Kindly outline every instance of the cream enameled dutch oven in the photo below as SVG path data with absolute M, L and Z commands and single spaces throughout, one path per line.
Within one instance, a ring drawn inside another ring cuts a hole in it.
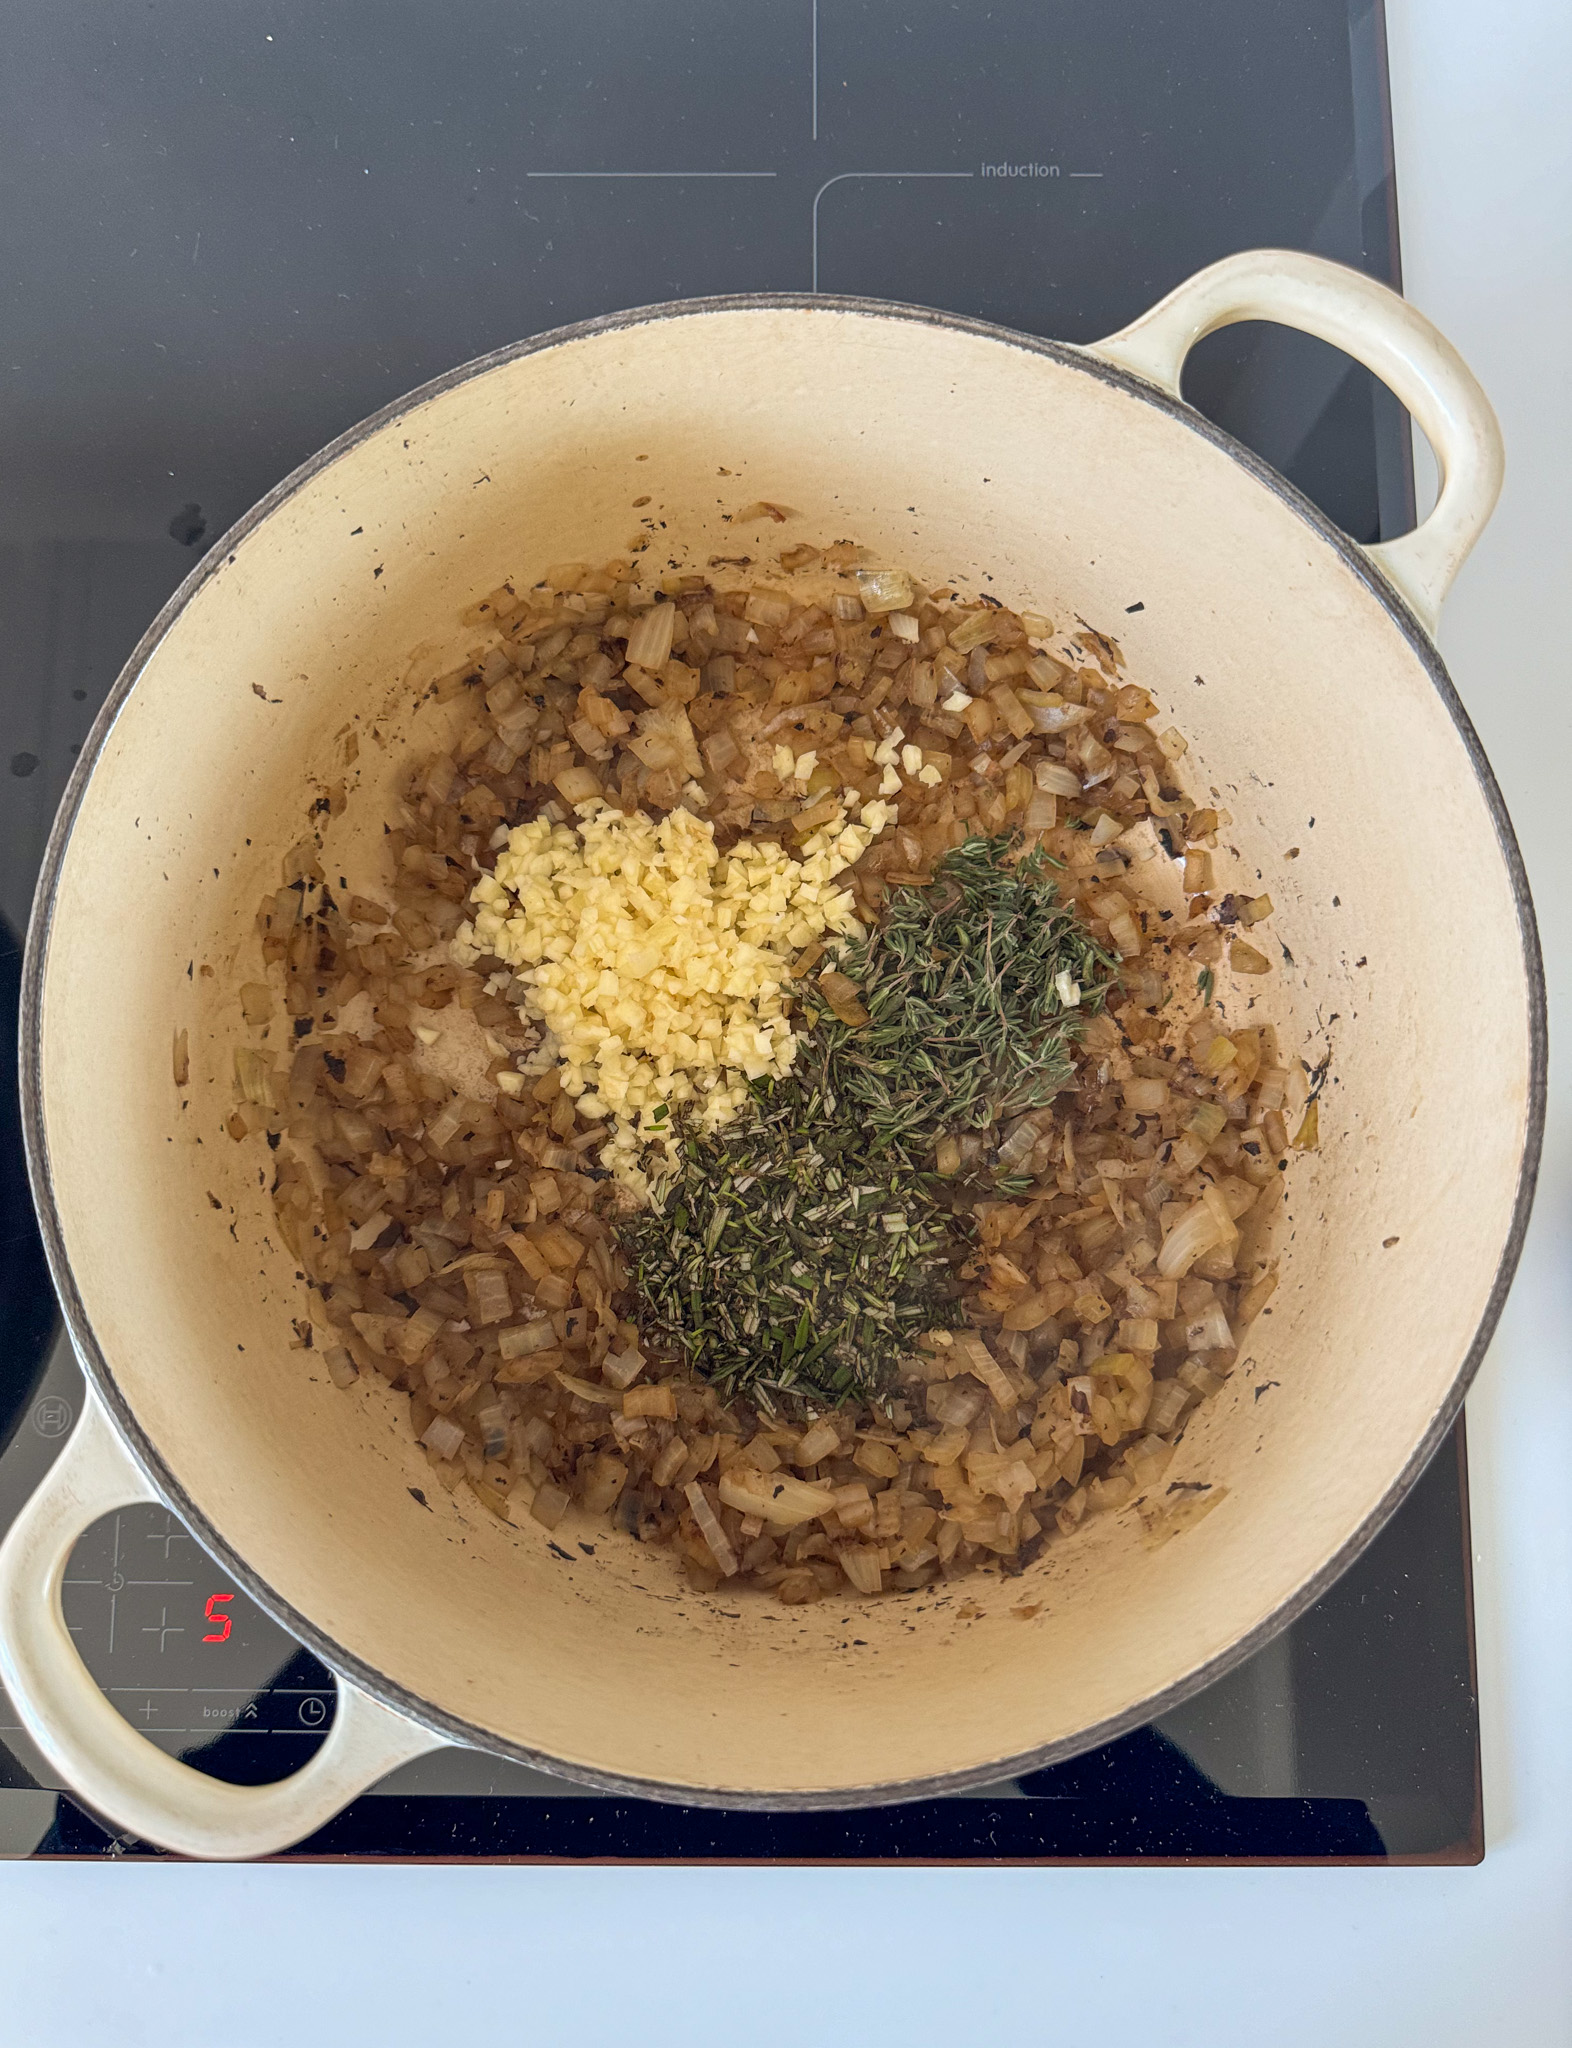
M 51 838 L 29 942 L 23 1051 L 26 1136 L 54 1276 L 92 1391 L 74 1437 L 0 1552 L 0 1675 L 31 1736 L 84 1801 L 137 1836 L 198 1855 L 259 1855 L 302 1837 L 399 1762 L 446 1743 L 474 1745 L 622 1793 L 747 1807 L 834 1807 L 955 1790 L 1068 1756 L 1168 1709 L 1248 1654 L 1322 1592 L 1390 1515 L 1451 1423 L 1500 1309 L 1524 1225 L 1540 1138 L 1544 1044 L 1541 982 L 1525 878 L 1497 789 L 1430 639 L 1443 594 L 1494 505 L 1502 463 L 1495 419 L 1463 362 L 1418 313 L 1365 277 L 1304 255 L 1263 251 L 1204 270 L 1120 335 L 1079 349 L 895 304 L 755 297 L 648 308 L 525 342 L 448 375 L 345 436 L 274 491 L 201 563 L 146 635 L 93 728 Z M 459 612 L 509 576 L 622 552 L 646 493 L 680 562 L 761 549 L 727 514 L 762 497 L 796 509 L 790 537 L 859 540 L 882 559 L 1118 632 L 1130 669 L 1192 737 L 1188 786 L 1218 792 L 1245 880 L 1264 868 L 1288 951 L 1262 996 L 1289 1044 L 1333 1056 L 1316 1151 L 1295 1161 L 1281 1224 L 1282 1283 L 1224 1391 L 1198 1413 L 1166 1478 L 1216 1494 L 1214 1511 L 1160 1543 L 1134 1507 L 1099 1517 L 1013 1579 L 971 1578 L 960 1597 L 807 1606 L 693 1593 L 666 1554 L 585 1527 L 594 1555 L 420 1485 L 428 1469 L 386 1389 L 337 1391 L 290 1338 L 302 1302 L 253 1147 L 224 1137 L 256 911 L 317 787 L 343 773 L 335 736 L 360 712 L 362 787 L 329 841 L 331 869 L 377 887 L 379 791 L 449 710 L 415 705 L 422 682 L 463 651 Z M 62 1623 L 59 1586 L 73 1539 L 105 1510 L 154 1498 L 176 1510 L 227 1571 L 339 1675 L 337 1722 L 313 1762 L 281 1785 L 215 1783 L 149 1746 L 95 1688 Z M 1186 351 L 1209 330 L 1248 317 L 1296 325 L 1359 357 L 1391 386 L 1431 440 L 1445 479 L 1433 514 L 1410 536 L 1366 550 L 1176 395 Z M 171 1085 L 171 1039 L 189 1033 L 190 1086 Z

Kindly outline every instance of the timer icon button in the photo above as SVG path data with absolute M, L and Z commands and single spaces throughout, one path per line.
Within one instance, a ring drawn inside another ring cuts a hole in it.
M 319 1696 L 312 1695 L 302 1699 L 297 1710 L 298 1719 L 305 1727 L 320 1727 L 327 1718 L 327 1703 Z
M 32 1426 L 38 1435 L 47 1439 L 55 1439 L 63 1436 L 70 1428 L 75 1415 L 70 1401 L 59 1395 L 47 1395 L 36 1401 L 31 1416 Z

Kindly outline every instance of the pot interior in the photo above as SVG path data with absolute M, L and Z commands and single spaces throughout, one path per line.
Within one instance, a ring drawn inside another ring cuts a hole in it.
M 316 467 L 225 546 L 149 656 L 102 744 L 59 866 L 39 1027 L 45 1168 L 79 1324 L 180 1505 L 324 1654 L 492 1746 L 681 1794 L 836 1799 L 1083 1742 L 1187 1687 L 1326 1575 L 1445 1426 L 1511 1230 L 1530 1106 L 1530 1004 L 1513 882 L 1465 740 L 1395 614 L 1291 501 L 1171 407 L 1034 345 L 886 311 L 776 305 L 638 319 L 515 355 L 422 398 Z M 866 1604 L 830 1599 L 805 1608 L 690 1590 L 669 1558 L 581 1519 L 509 1527 L 433 1484 L 397 1397 L 378 1384 L 339 1393 L 290 1328 L 307 1303 L 271 1217 L 266 1152 L 225 1135 L 243 1026 L 235 990 L 258 970 L 255 912 L 318 797 L 347 778 L 352 803 L 327 829 L 325 867 L 369 895 L 385 886 L 379 819 L 410 746 L 434 746 L 457 714 L 421 691 L 477 639 L 458 615 L 504 579 L 626 552 L 647 494 L 658 567 L 749 555 L 764 580 L 781 545 L 852 538 L 932 584 L 945 580 L 1106 630 L 1191 744 L 1183 779 L 1232 814 L 1219 884 L 1270 890 L 1285 954 L 1269 978 L 1222 991 L 1235 1022 L 1251 1001 L 1312 1064 L 1331 1053 L 1317 1151 L 1294 1160 L 1278 1219 L 1282 1281 L 1225 1390 L 1198 1412 L 1165 1479 L 1172 1501 L 1216 1501 L 1191 1527 L 1123 1509 L 1050 1546 L 1026 1572 Z M 735 516 L 763 498 L 794 509 L 786 527 Z M 173 1085 L 170 1042 L 189 1034 L 190 1085 Z

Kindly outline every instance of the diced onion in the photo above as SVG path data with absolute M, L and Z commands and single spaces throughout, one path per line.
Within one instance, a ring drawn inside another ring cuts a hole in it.
M 506 1413 L 498 1403 L 477 1411 L 475 1419 L 480 1429 L 483 1455 L 489 1461 L 505 1456 L 508 1445 L 508 1430 Z
M 1031 1156 L 1045 1131 L 1052 1127 L 1052 1111 L 1041 1109 L 1028 1113 L 1016 1121 L 999 1147 L 995 1159 L 996 1168 L 1002 1174 L 1013 1173 Z
M 1193 1398 L 1190 1392 L 1175 1380 L 1165 1380 L 1154 1386 L 1152 1401 L 1146 1417 L 1146 1428 L 1157 1436 L 1165 1436 L 1178 1424 Z
M 1138 1114 L 1146 1115 L 1159 1113 L 1167 1102 L 1169 1091 L 1168 1083 L 1161 1079 L 1135 1077 L 1121 1084 L 1126 1106 Z
M 622 1412 L 625 1417 L 633 1418 L 640 1417 L 664 1420 L 675 1420 L 677 1415 L 676 1391 L 668 1384 L 641 1387 L 630 1387 L 623 1395 Z
M 559 1348 L 553 1347 L 510 1360 L 500 1359 L 493 1375 L 498 1383 L 511 1386 L 523 1386 L 534 1385 L 552 1376 L 564 1364 L 564 1352 Z
M 582 1505 L 592 1513 L 605 1513 L 614 1505 L 627 1481 L 629 1468 L 623 1460 L 603 1452 L 590 1461 L 581 1492 Z
M 1229 1066 L 1235 1063 L 1238 1056 L 1237 1049 L 1231 1039 L 1225 1035 L 1220 1034 L 1211 1040 L 1204 1053 L 1200 1063 L 1204 1071 L 1214 1076 L 1219 1075 Z
M 861 1001 L 857 984 L 844 974 L 832 968 L 819 975 L 818 986 L 837 1018 L 849 1026 L 859 1029 L 870 1021 L 868 1012 Z
M 1203 1185 L 1201 1198 L 1213 1218 L 1217 1231 L 1217 1243 L 1221 1246 L 1231 1248 L 1237 1245 L 1238 1233 L 1232 1213 L 1222 1192 L 1214 1182 L 1208 1182 Z
M 868 1439 L 860 1443 L 854 1459 L 857 1466 L 876 1477 L 894 1478 L 900 1470 L 900 1458 L 892 1446 L 881 1441 Z
M 549 1482 L 537 1488 L 530 1510 L 532 1517 L 548 1529 L 553 1529 L 559 1524 L 571 1503 L 571 1497 L 563 1488 Z
M 558 1341 L 556 1331 L 548 1316 L 540 1316 L 525 1323 L 501 1329 L 498 1333 L 499 1354 L 506 1362 L 554 1348 Z
M 955 624 L 948 632 L 949 645 L 959 654 L 993 640 L 999 628 L 995 614 L 980 607 Z
M 624 1351 L 609 1353 L 602 1362 L 601 1369 L 603 1377 L 608 1384 L 620 1390 L 626 1390 L 632 1385 L 644 1368 L 645 1360 L 636 1345 L 630 1345 Z
M 585 718 L 572 721 L 568 727 L 569 736 L 582 752 L 594 759 L 609 760 L 611 749 L 608 738 L 601 728 Z
M 554 1375 L 559 1385 L 566 1391 L 592 1405 L 621 1407 L 620 1397 L 613 1390 L 603 1385 L 593 1383 L 560 1370 Z
M 586 766 L 566 768 L 554 777 L 554 785 L 566 803 L 573 804 L 587 801 L 601 794 L 601 785 L 594 771 Z
M 696 1478 L 683 1490 L 697 1525 L 723 1577 L 731 1577 L 738 1569 L 738 1559 L 699 1482 Z
M 395 1347 L 408 1364 L 417 1363 L 429 1353 L 442 1327 L 442 1317 L 434 1310 L 422 1306 L 395 1333 Z
M 866 1595 L 878 1593 L 882 1587 L 882 1575 L 876 1550 L 864 1544 L 849 1544 L 837 1548 L 836 1556 L 846 1576 L 856 1590 Z
M 404 1320 L 402 1314 L 393 1317 L 357 1312 L 352 1313 L 350 1320 L 355 1330 L 374 1352 L 386 1357 L 388 1339 L 400 1329 Z
M 334 1385 L 345 1390 L 354 1384 L 359 1376 L 359 1370 L 347 1348 L 341 1345 L 327 1347 L 323 1354 L 325 1366 Z
M 1056 1288 L 1032 1291 L 1013 1300 L 1003 1313 L 1002 1326 L 1006 1332 L 1029 1332 L 1039 1328 L 1055 1314 L 1062 1298 L 1062 1289 Z
M 428 1150 L 440 1153 L 451 1143 L 463 1126 L 464 1120 L 457 1103 L 449 1103 L 431 1119 L 426 1128 L 424 1141 Z
M 387 1227 L 390 1219 L 385 1211 L 380 1209 L 351 1233 L 349 1244 L 352 1253 L 368 1250 Z
M 1081 793 L 1081 782 L 1079 776 L 1068 766 L 1049 760 L 1042 760 L 1035 764 L 1033 771 L 1034 779 L 1038 789 L 1050 794 L 1072 798 L 1079 797 Z
M 465 1431 L 447 1415 L 436 1415 L 430 1422 L 420 1440 L 423 1445 L 441 1459 L 450 1460 L 457 1456 L 465 1440 Z
M 816 1464 L 839 1448 L 840 1436 L 836 1424 L 827 1418 L 822 1418 L 810 1426 L 799 1441 L 793 1453 L 793 1459 L 800 1467 Z
M 832 1490 L 794 1478 L 781 1471 L 762 1473 L 755 1467 L 738 1463 L 722 1474 L 718 1485 L 722 1503 L 744 1514 L 752 1514 L 774 1526 L 789 1528 L 832 1512 L 836 1503 Z
M 638 714 L 636 735 L 627 743 L 643 764 L 654 771 L 676 767 L 686 776 L 697 777 L 703 773 L 703 764 L 690 720 L 680 704 L 667 703 Z
M 948 1428 L 959 1430 L 969 1429 L 986 1405 L 988 1397 L 981 1387 L 953 1387 L 946 1390 L 937 1408 L 935 1419 Z
M 383 1071 L 386 1064 L 384 1057 L 368 1047 L 358 1047 L 346 1057 L 344 1075 L 342 1084 L 346 1091 L 357 1098 L 366 1097 Z
M 1075 704 L 1048 704 L 1032 703 L 1028 705 L 1035 729 L 1040 733 L 1051 735 L 1058 734 L 1085 723 L 1091 715 L 1087 707 Z
M 1164 1443 L 1156 1434 L 1147 1434 L 1124 1452 L 1124 1461 L 1136 1488 L 1152 1486 L 1166 1470 L 1174 1455 L 1174 1446 Z
M 790 616 L 793 606 L 791 597 L 784 591 L 756 588 L 748 596 L 744 609 L 744 617 L 750 623 L 776 629 L 785 625 Z
M 988 697 L 1015 739 L 1024 740 L 1035 731 L 1034 714 L 1007 684 L 1000 681 L 988 690 Z
M 1013 1512 L 1037 1489 L 1036 1475 L 1018 1452 L 1010 1450 L 1002 1452 L 973 1452 L 966 1458 L 966 1471 L 971 1484 L 977 1491 L 1000 1497 Z
M 1109 920 L 1109 932 L 1121 959 L 1130 959 L 1139 955 L 1143 944 L 1141 932 L 1132 914 L 1127 909 Z
M 1217 1220 L 1205 1200 L 1193 1202 L 1166 1237 L 1157 1259 L 1158 1274 L 1165 1279 L 1181 1279 L 1198 1259 L 1222 1241 Z
M 1221 1304 L 1213 1300 L 1201 1316 L 1187 1325 L 1185 1336 L 1187 1349 L 1191 1352 L 1234 1348 L 1235 1339 Z
M 913 590 L 910 578 L 903 570 L 858 571 L 859 594 L 865 611 L 871 614 L 880 614 L 906 612 L 912 602 Z
M 652 671 L 661 668 L 671 656 L 677 607 L 662 601 L 636 617 L 627 641 L 627 662 Z
M 969 1372 L 982 1382 L 992 1397 L 1001 1407 L 1013 1408 L 1017 1399 L 1015 1390 L 981 1336 L 974 1331 L 955 1332 L 954 1351 L 957 1356 L 957 1370 Z
M 484 1268 L 466 1274 L 465 1278 L 477 1322 L 483 1324 L 504 1322 L 514 1311 L 506 1275 L 495 1268 Z

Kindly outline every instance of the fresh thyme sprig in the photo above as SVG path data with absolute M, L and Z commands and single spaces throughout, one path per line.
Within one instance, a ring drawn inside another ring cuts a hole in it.
M 931 884 L 893 890 L 886 920 L 865 939 L 845 947 L 839 968 L 857 985 L 870 1022 L 854 1027 L 825 1011 L 798 1060 L 865 1118 L 874 1145 L 927 1154 L 946 1132 L 976 1130 L 1047 1104 L 1071 1076 L 1071 1046 L 1118 976 L 1118 962 L 1098 947 L 1070 907 L 1060 904 L 1041 848 L 1011 863 L 1012 838 L 973 836 L 936 863 Z

